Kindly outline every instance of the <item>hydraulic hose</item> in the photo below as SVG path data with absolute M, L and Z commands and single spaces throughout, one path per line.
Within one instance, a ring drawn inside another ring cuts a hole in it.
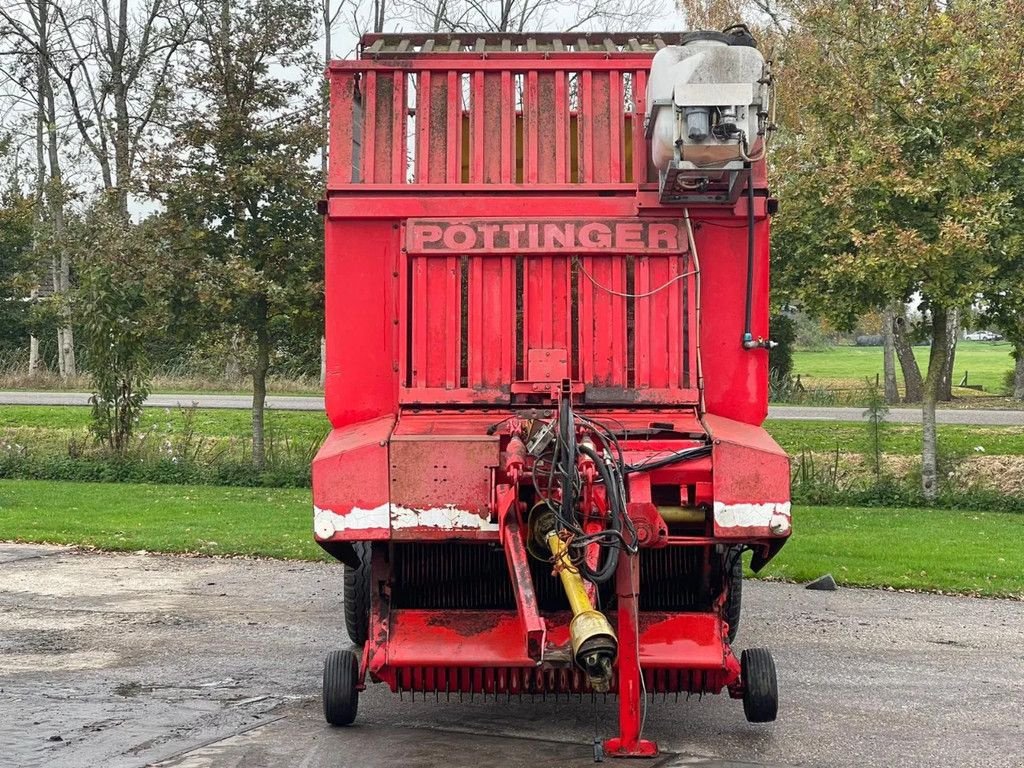
M 621 535 L 623 518 L 625 511 L 622 507 L 622 501 L 619 495 L 618 484 L 605 463 L 595 451 L 583 444 L 579 449 L 580 453 L 592 460 L 604 484 L 608 503 L 610 529 Z M 605 583 L 614 575 L 619 555 L 619 546 L 608 546 L 604 561 L 596 571 L 591 569 L 585 560 L 581 563 L 581 569 L 589 580 L 597 584 Z
M 559 441 L 566 454 L 560 456 L 562 466 L 561 481 L 561 515 L 563 520 L 568 521 L 572 520 L 575 513 L 576 500 L 575 495 L 576 459 L 577 449 L 575 437 L 575 424 L 571 407 L 568 398 L 563 398 L 560 403 L 559 414 Z
M 744 347 L 750 349 L 755 343 L 753 339 L 751 327 L 752 313 L 755 242 L 754 195 L 753 165 L 748 163 L 749 173 L 747 183 L 747 267 L 744 330 L 742 342 Z

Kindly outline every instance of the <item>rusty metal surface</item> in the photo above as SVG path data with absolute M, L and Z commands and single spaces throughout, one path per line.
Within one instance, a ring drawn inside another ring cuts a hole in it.
M 446 54 L 483 53 L 496 53 L 530 55 L 553 53 L 595 52 L 603 55 L 624 52 L 653 52 L 668 44 L 678 44 L 682 32 L 564 33 L 486 33 L 468 32 L 463 34 L 366 34 L 360 40 L 360 56 L 364 58 L 384 57 L 392 58 Z

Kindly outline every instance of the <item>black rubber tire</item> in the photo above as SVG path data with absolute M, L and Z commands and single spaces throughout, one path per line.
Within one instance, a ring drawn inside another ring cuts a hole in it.
M 770 652 L 762 647 L 743 651 L 741 658 L 741 675 L 744 686 L 743 705 L 746 719 L 752 723 L 772 722 L 776 719 L 778 711 L 778 691 L 776 669 Z
M 354 542 L 353 547 L 361 563 L 356 569 L 344 565 L 344 610 L 346 629 L 350 640 L 357 646 L 363 646 L 368 639 L 371 595 L 370 584 L 370 558 L 371 546 L 369 542 Z
M 727 582 L 728 591 L 724 607 L 724 620 L 729 624 L 728 641 L 731 645 L 736 639 L 740 623 L 742 598 L 743 576 L 743 569 L 742 554 L 733 548 L 726 553 L 724 565 L 729 571 L 724 575 Z
M 359 657 L 351 650 L 336 651 L 329 652 L 325 661 L 323 676 L 323 710 L 326 721 L 335 726 L 346 726 L 355 721 L 357 715 L 359 693 L 356 687 L 358 679 Z

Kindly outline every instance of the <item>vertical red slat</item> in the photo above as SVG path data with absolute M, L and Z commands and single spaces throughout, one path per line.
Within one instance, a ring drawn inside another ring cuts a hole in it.
M 427 257 L 417 255 L 413 260 L 412 331 L 412 386 L 415 388 L 428 386 L 428 367 L 427 354 L 429 349 L 428 340 L 429 327 L 428 322 L 428 303 L 429 290 Z
M 683 284 L 681 280 L 676 280 L 664 291 L 668 305 L 668 336 L 667 385 L 670 389 L 681 387 L 682 345 L 681 288 Z M 666 280 L 671 280 L 681 273 L 680 256 L 672 254 L 664 257 L 668 267 Z
M 468 384 L 472 389 L 482 385 L 487 367 L 484 358 L 489 345 L 485 332 L 487 325 L 485 314 L 489 308 L 484 300 L 485 290 L 488 281 L 485 275 L 485 265 L 490 260 L 486 257 L 475 257 L 471 256 L 469 260 L 470 264 L 469 284 L 468 373 Z
M 643 135 L 643 127 L 646 110 L 646 86 L 647 74 L 646 70 L 636 70 L 633 77 L 634 109 L 635 118 L 633 124 L 632 148 L 633 172 L 633 182 L 639 184 L 647 181 L 647 143 Z
M 483 135 L 483 182 L 489 184 L 498 184 L 504 180 L 503 172 L 504 152 L 503 134 L 504 130 L 502 96 L 502 74 L 489 72 L 483 75 L 483 96 L 477 109 L 483 108 L 483 120 L 487 127 Z
M 416 137 L 414 178 L 415 182 L 420 184 L 428 182 L 431 138 L 430 128 L 431 124 L 431 100 L 432 94 L 431 75 L 430 71 L 420 71 L 418 75 L 416 94 L 415 117 L 415 133 Z
M 366 73 L 363 94 L 364 115 L 362 137 L 361 179 L 369 183 L 375 182 L 376 130 L 376 87 L 377 73 L 371 70 Z
M 542 347 L 549 348 L 553 346 L 554 330 L 554 306 L 554 286 L 555 278 L 553 272 L 553 266 L 554 256 L 543 256 L 539 258 L 540 266 L 540 281 L 543 291 L 541 299 L 541 333 L 540 342 Z
M 669 288 L 660 290 L 649 298 L 640 300 L 649 302 L 652 319 L 651 334 L 649 338 L 651 382 L 652 387 L 662 389 L 669 386 L 668 338 L 671 333 L 670 318 L 670 309 L 668 305 Z M 663 256 L 653 256 L 649 259 L 650 265 L 650 290 L 654 290 L 665 284 L 670 277 L 668 266 L 669 259 Z
M 568 153 L 570 122 L 570 116 L 568 106 L 568 95 L 566 85 L 567 72 L 559 71 L 554 74 L 554 139 L 556 183 L 566 183 L 569 179 L 569 165 Z
M 593 375 L 594 383 L 608 387 L 611 383 L 611 353 L 613 326 L 614 321 L 609 294 L 592 283 L 593 299 L 594 370 Z M 590 273 L 596 283 L 603 286 L 612 287 L 610 264 L 608 256 L 594 256 L 591 261 Z
M 412 372 L 406 369 L 409 362 L 409 339 L 410 329 L 408 325 L 410 321 L 407 309 L 412 298 L 409 294 L 409 282 L 408 277 L 410 266 L 410 258 L 406 252 L 405 248 L 401 248 L 398 255 L 398 303 L 395 314 L 398 318 L 398 354 L 400 377 L 400 386 L 404 387 L 410 379 Z M 404 243 L 404 230 L 402 234 Z
M 526 139 L 525 143 L 523 179 L 525 183 L 538 183 L 538 175 L 539 140 L 540 142 L 538 105 L 539 101 L 538 88 L 538 74 L 535 70 L 527 72 L 524 97 L 524 114 Z
M 528 351 L 532 348 L 543 348 L 543 319 L 544 289 L 542 277 L 539 267 L 539 257 L 529 256 L 525 258 L 524 269 L 525 273 L 524 320 L 526 341 L 524 353 L 524 365 L 527 361 Z
M 392 176 L 394 169 L 392 163 L 394 154 L 397 150 L 395 143 L 395 136 L 397 131 L 395 109 L 395 82 L 397 73 L 383 72 L 376 75 L 376 87 L 373 93 L 375 112 L 375 118 L 373 123 L 374 143 L 374 173 L 372 178 L 375 183 L 392 183 Z
M 461 182 L 461 148 L 462 98 L 459 74 L 454 71 L 448 72 L 447 85 L 448 97 L 446 101 L 447 109 L 447 139 L 446 143 L 447 175 L 446 181 L 450 184 L 456 184 Z
M 613 386 L 625 388 L 627 384 L 626 369 L 626 325 L 625 300 L 622 296 L 610 296 L 613 312 L 611 316 L 612 342 L 612 365 L 611 378 Z M 626 288 L 625 269 L 625 259 L 621 256 L 610 257 L 614 290 L 620 293 L 624 293 Z
M 556 122 L 555 105 L 555 90 L 554 73 L 546 72 L 538 75 L 538 119 L 539 135 L 543 138 L 538 147 L 538 181 L 542 183 L 554 183 L 556 174 L 555 170 L 557 161 L 555 147 L 555 126 Z
M 470 122 L 471 128 L 469 182 L 479 184 L 483 181 L 484 163 L 484 138 L 486 127 L 486 115 L 483 71 L 474 71 L 471 76 Z
M 426 349 L 417 350 L 424 356 L 427 374 L 423 377 L 425 386 L 433 388 L 446 387 L 447 362 L 451 353 L 451 340 L 449 334 L 449 328 L 447 286 L 448 281 L 446 257 L 423 257 L 426 263 L 426 295 L 423 299 L 427 305 L 427 336 L 423 340 Z
M 634 355 L 635 385 L 638 389 L 651 387 L 650 370 L 650 352 L 651 316 L 649 299 L 637 298 L 634 305 Z M 638 256 L 634 262 L 634 293 L 641 295 L 650 290 L 649 269 L 649 256 Z
M 593 182 L 610 182 L 610 159 L 611 133 L 610 128 L 611 104 L 608 73 L 598 72 L 589 75 L 591 96 L 591 108 L 588 121 L 591 128 L 590 156 Z
M 435 285 L 435 293 L 443 290 L 444 302 L 444 345 L 445 355 L 443 364 L 444 372 L 444 384 L 447 389 L 454 389 L 460 385 L 461 353 L 461 258 L 457 256 L 444 257 L 443 264 L 445 272 L 443 284 Z
M 444 183 L 446 178 L 446 170 L 449 159 L 448 129 L 449 97 L 450 91 L 447 77 L 443 74 L 435 73 L 430 80 L 431 93 L 429 98 L 430 108 L 429 116 L 423 118 L 428 124 L 426 128 L 428 132 L 428 161 L 426 179 L 427 183 Z
M 501 182 L 506 183 L 514 183 L 516 166 L 516 139 L 515 135 L 516 119 L 514 84 L 511 72 L 504 70 L 501 74 L 501 122 L 500 126 L 501 146 Z
M 616 183 L 624 180 L 621 172 L 623 149 L 623 109 L 622 72 L 618 70 L 611 70 L 607 73 L 609 92 L 609 141 L 608 145 L 609 151 L 608 164 L 609 180 Z
M 348 70 L 330 73 L 329 166 L 329 188 L 352 183 L 353 153 L 353 122 L 355 118 L 355 99 L 356 75 Z
M 516 313 L 516 268 L 514 256 L 500 256 L 502 267 L 502 312 L 500 317 L 503 358 L 503 376 L 500 383 L 506 383 L 515 378 L 517 343 L 518 343 Z
M 580 89 L 579 100 L 580 105 L 577 116 L 578 156 L 579 179 L 580 183 L 591 183 L 595 180 L 593 166 L 593 127 L 592 123 L 594 115 L 593 106 L 593 80 L 591 71 L 582 71 L 579 76 Z
M 406 73 L 403 69 L 394 73 L 393 78 L 392 134 L 391 183 L 398 184 L 403 184 L 407 182 L 408 170 L 408 108 L 406 92 Z
M 579 349 L 579 377 L 584 382 L 593 381 L 594 371 L 593 359 L 594 339 L 593 314 L 594 316 L 593 286 L 583 273 L 584 269 L 592 274 L 593 262 L 593 257 L 588 255 L 579 256 L 580 267 L 578 278 L 578 323 L 579 333 L 577 341 Z

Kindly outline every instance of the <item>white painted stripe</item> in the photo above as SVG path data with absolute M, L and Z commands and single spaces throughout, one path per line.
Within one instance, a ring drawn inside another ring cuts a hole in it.
M 392 528 L 401 529 L 424 527 L 448 530 L 473 530 L 498 531 L 498 524 L 474 512 L 460 509 L 452 505 L 434 508 L 420 509 L 386 503 L 370 509 L 354 507 L 347 513 L 339 514 L 331 510 L 314 507 L 314 531 L 317 539 L 328 539 L 337 532 L 343 531 Z
M 451 504 L 443 507 L 421 509 L 404 507 L 396 504 L 391 504 L 391 522 L 392 528 L 426 527 L 443 529 L 464 530 L 468 529 L 498 531 L 498 524 L 490 522 L 489 518 L 483 517 L 474 512 L 460 509 Z
M 773 533 L 781 534 L 787 532 L 791 525 L 791 502 L 742 503 L 728 504 L 717 501 L 714 504 L 714 514 L 716 525 L 723 528 L 744 527 L 770 527 Z
M 328 539 L 336 532 L 349 530 L 388 529 L 390 523 L 389 504 L 384 504 L 368 509 L 353 507 L 347 514 L 339 514 L 328 509 L 324 509 L 314 506 L 314 531 L 317 538 L 322 539 Z

